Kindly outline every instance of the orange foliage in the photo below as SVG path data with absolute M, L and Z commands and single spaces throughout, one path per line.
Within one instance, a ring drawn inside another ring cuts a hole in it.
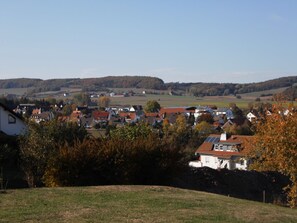
M 271 116 L 267 116 L 266 119 L 258 123 L 256 129 L 255 141 L 250 155 L 253 160 L 251 167 L 253 169 L 261 171 L 277 171 L 290 177 L 292 184 L 286 188 L 289 202 L 292 207 L 297 205 L 297 112 L 292 107 L 288 110 L 279 105 L 274 108 L 274 111 Z

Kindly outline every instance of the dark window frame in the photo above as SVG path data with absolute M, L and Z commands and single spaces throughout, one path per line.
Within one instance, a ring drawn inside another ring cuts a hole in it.
M 9 114 L 8 117 L 8 124 L 16 124 L 16 117 L 12 116 L 14 115 Z

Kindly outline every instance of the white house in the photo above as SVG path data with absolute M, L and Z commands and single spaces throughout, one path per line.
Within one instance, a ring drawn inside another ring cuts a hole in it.
M 189 165 L 193 167 L 209 167 L 215 169 L 226 168 L 231 170 L 238 169 L 247 170 L 248 166 L 248 161 L 246 155 L 247 150 L 246 145 L 251 143 L 252 136 L 234 135 L 228 138 L 226 133 L 219 135 L 215 135 L 213 134 L 206 138 L 202 145 L 197 149 L 196 153 L 198 160 L 189 162 Z
M 257 119 L 257 115 L 255 113 L 251 111 L 252 112 L 249 112 L 246 116 L 247 119 L 251 122 L 255 121 Z
M 227 108 L 218 108 L 215 112 L 215 113 L 218 117 L 220 115 L 224 115 L 228 118 L 226 119 L 232 119 L 234 118 L 232 110 Z
M 196 122 L 199 117 L 200 116 L 204 114 L 211 114 L 213 117 L 214 113 L 213 110 L 207 106 L 198 106 L 195 110 L 194 114 L 195 120 Z
M 11 110 L 1 103 L 0 104 L 0 131 L 1 131 L 8 135 L 19 135 L 25 132 L 26 130 L 26 125 L 22 118 Z

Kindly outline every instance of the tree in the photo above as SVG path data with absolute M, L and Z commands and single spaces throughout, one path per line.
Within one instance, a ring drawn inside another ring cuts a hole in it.
M 60 123 L 56 120 L 51 121 L 38 124 L 34 122 L 28 122 L 28 130 L 25 135 L 19 137 L 20 147 L 21 166 L 25 174 L 27 183 L 28 183 L 29 187 L 33 187 L 37 185 L 43 185 L 43 176 L 48 163 L 48 160 L 54 156 L 55 156 L 59 146 L 67 143 L 68 147 L 72 145 L 77 141 L 81 141 L 87 137 L 87 132 L 84 128 L 80 127 L 75 123 Z
M 159 103 L 157 101 L 153 100 L 151 100 L 147 101 L 147 102 L 144 109 L 146 113 L 147 112 L 157 112 L 159 111 L 161 107 Z
M 62 110 L 63 114 L 63 115 L 68 116 L 72 113 L 73 110 L 71 105 L 68 104 L 64 106 Z
M 207 122 L 205 121 L 203 121 L 199 123 L 195 126 L 195 130 L 199 132 L 202 135 L 208 135 L 214 132 L 213 126 Z
M 106 96 L 102 96 L 100 97 L 99 97 L 98 101 L 98 105 L 101 107 L 105 108 L 109 106 L 110 104 L 110 100 L 111 102 L 110 97 Z
M 232 110 L 233 115 L 235 119 L 240 119 L 240 118 L 244 117 L 243 114 L 242 110 L 234 103 L 230 103 L 229 105 L 231 110 Z
M 90 98 L 88 94 L 86 93 L 80 93 L 73 96 L 73 98 L 75 103 L 80 106 L 84 106 L 89 104 L 90 102 Z
M 202 122 L 203 121 L 207 122 L 211 124 L 214 122 L 213 116 L 209 113 L 203 113 L 205 114 L 201 114 L 198 118 L 198 122 Z
M 249 154 L 253 161 L 251 169 L 262 171 L 278 171 L 290 177 L 292 184 L 287 186 L 288 198 L 289 203 L 292 207 L 296 206 L 297 202 L 297 142 L 296 138 L 297 134 L 297 113 L 292 110 L 288 115 L 283 115 L 284 108 L 278 106 L 273 114 L 257 124 L 256 129 L 255 141 L 250 149 L 250 154 Z

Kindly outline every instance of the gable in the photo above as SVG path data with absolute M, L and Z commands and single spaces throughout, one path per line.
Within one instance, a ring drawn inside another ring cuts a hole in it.
M 24 133 L 26 130 L 26 126 L 22 118 L 18 115 L 9 109 L 4 105 L 0 103 L 0 131 L 1 131 L 8 135 L 18 135 Z

